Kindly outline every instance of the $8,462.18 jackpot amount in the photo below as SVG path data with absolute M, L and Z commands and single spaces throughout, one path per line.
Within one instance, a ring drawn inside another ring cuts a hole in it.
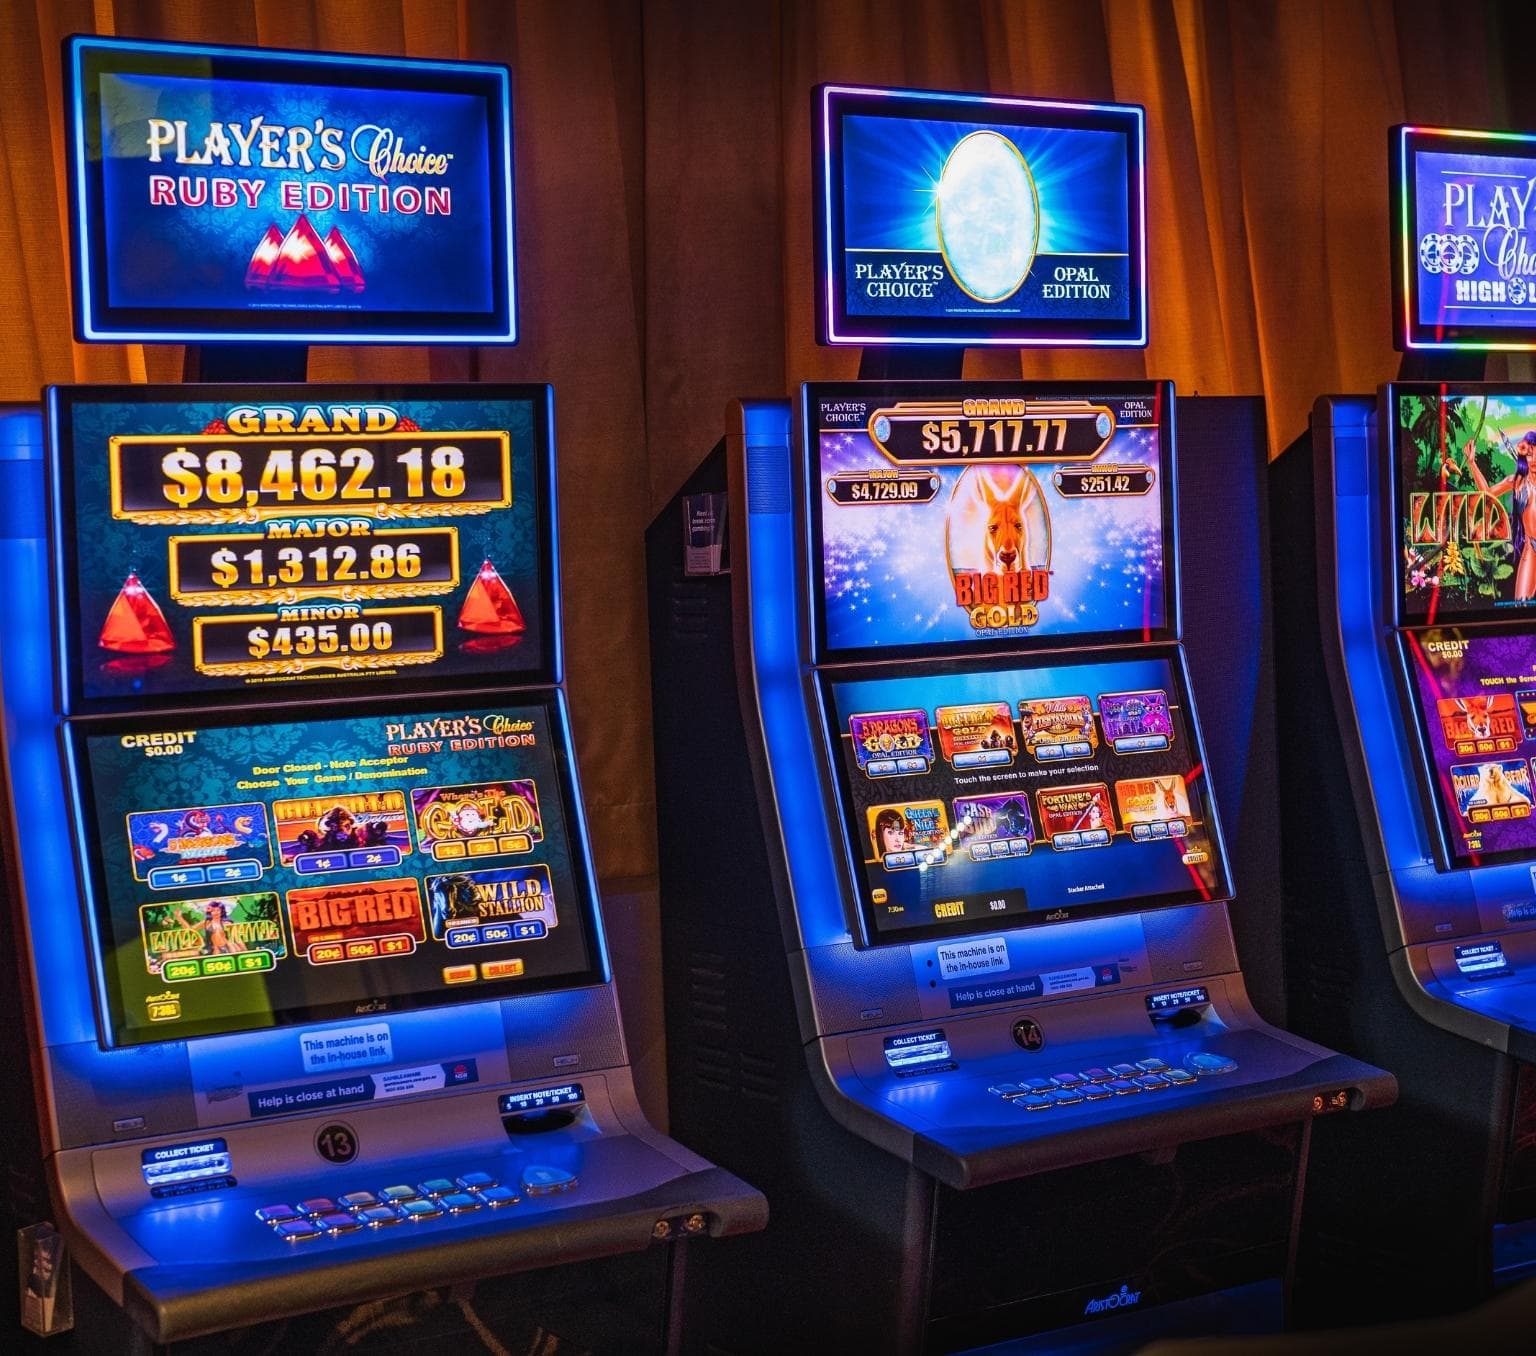
M 409 516 L 413 510 L 444 514 L 483 512 L 511 504 L 509 440 L 506 432 L 490 431 L 432 435 L 416 432 L 350 437 L 338 444 L 309 441 L 273 445 L 257 438 L 248 442 L 222 435 L 113 437 L 109 445 L 113 517 L 146 522 L 237 522 L 320 510 L 375 517 Z

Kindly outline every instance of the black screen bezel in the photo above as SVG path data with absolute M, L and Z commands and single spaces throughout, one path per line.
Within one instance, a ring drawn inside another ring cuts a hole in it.
M 115 969 L 105 957 L 112 931 L 101 842 L 87 827 L 96 823 L 96 802 L 86 742 L 90 737 L 165 729 L 166 717 L 147 712 L 133 716 L 120 715 L 71 719 L 63 728 L 76 821 L 75 856 L 87 888 L 81 902 L 87 942 L 98 953 L 90 957 L 99 1043 L 103 1049 L 161 1045 L 192 1039 L 249 1034 L 358 1015 L 358 1000 L 272 1011 L 272 1021 L 234 1027 L 220 1021 L 181 1026 L 151 1039 L 122 1039 L 127 1026 L 113 1027 L 113 1016 L 123 1013 Z M 570 731 L 562 703 L 553 690 L 505 690 L 432 698 L 431 713 L 474 710 L 493 700 L 508 706 L 541 706 L 550 732 L 552 758 L 571 851 L 571 864 L 588 964 L 583 970 L 544 979 L 479 980 L 469 989 L 440 988 L 369 1001 L 367 1011 L 390 1015 L 483 1003 L 605 983 L 607 979 L 597 893 L 576 786 Z M 304 723 L 304 712 L 261 708 L 180 713 L 181 727 L 198 729 Z M 354 704 L 347 716 L 383 716 L 402 708 L 399 696 Z M 421 702 L 415 702 L 404 713 L 420 714 Z M 315 721 L 335 719 L 326 714 Z
M 1143 348 L 1149 343 L 1145 214 L 1145 108 L 1138 104 L 1099 105 L 1001 98 L 987 95 L 823 84 L 812 93 L 813 177 L 816 337 L 820 345 L 837 347 L 890 343 L 969 346 L 984 345 Z M 842 282 L 846 240 L 841 181 L 843 118 L 852 115 L 888 116 L 907 120 L 972 121 L 1115 132 L 1127 141 L 1127 198 L 1131 313 L 1124 321 L 1060 320 L 1013 317 L 850 317 Z M 833 324 L 845 332 L 856 324 L 861 336 L 832 338 Z
M 1214 785 L 1192 700 L 1182 647 L 1172 641 L 1132 648 L 993 655 L 985 666 L 957 656 L 928 662 L 821 668 L 815 673 L 826 757 L 833 774 L 836 846 L 851 883 L 855 934 L 870 948 L 959 938 L 1169 908 L 1230 902 L 1236 893 L 1214 796 Z M 1200 770 L 1199 794 L 1203 801 L 1205 828 L 1214 850 L 1217 881 L 1208 898 L 1195 889 L 1174 894 L 1141 896 L 1096 904 L 1060 905 L 1044 910 L 896 929 L 879 930 L 865 886 L 862 859 L 855 830 L 850 774 L 840 750 L 848 713 L 839 711 L 833 690 L 840 681 L 864 682 L 903 678 L 930 678 L 953 674 L 1020 669 L 1055 669 L 1120 662 L 1142 662 L 1165 660 L 1171 673 L 1191 745 L 1190 767 Z
M 64 38 L 66 152 L 74 335 L 79 342 L 247 343 L 254 340 L 306 344 L 455 342 L 469 344 L 514 344 L 517 340 L 514 185 L 512 160 L 510 67 L 483 62 L 465 63 L 451 71 L 446 62 L 236 46 L 147 42 L 87 35 Z M 385 98 L 391 88 L 472 95 L 486 99 L 491 251 L 491 308 L 481 312 L 384 311 L 364 313 L 300 307 L 247 310 L 212 307 L 123 307 L 110 302 L 100 123 L 100 76 L 121 73 L 215 79 L 281 81 L 287 76 L 297 84 L 377 88 Z M 87 299 L 81 279 L 90 279 L 89 313 L 98 333 L 87 333 Z
M 53 612 L 54 652 L 57 658 L 56 697 L 63 712 L 74 714 L 149 711 L 198 703 L 237 706 L 249 704 L 253 688 L 197 688 L 142 697 L 87 697 L 84 692 L 83 665 L 74 624 L 80 612 L 72 410 L 79 404 L 210 402 L 248 404 L 390 403 L 408 401 L 471 401 L 527 404 L 531 408 L 538 485 L 533 488 L 539 561 L 540 650 L 535 668 L 452 676 L 454 688 L 492 689 L 508 684 L 549 685 L 561 681 L 556 662 L 560 651 L 552 388 L 546 385 L 418 384 L 254 384 L 246 385 L 81 385 L 48 388 L 45 404 L 45 454 L 48 458 L 50 568 L 57 597 Z M 433 678 L 404 669 L 388 678 L 326 678 L 323 691 L 347 697 L 378 693 L 385 682 L 398 691 L 434 691 Z M 263 684 L 263 701 L 272 706 L 312 700 L 316 683 L 293 680 L 290 686 Z
M 1171 381 L 1150 380 L 1139 382 L 888 381 L 848 383 L 807 383 L 802 386 L 798 425 L 804 471 L 801 492 L 805 497 L 807 562 L 813 663 L 822 664 L 917 659 L 943 654 L 986 656 L 1060 648 L 1065 645 L 1100 646 L 1176 639 L 1179 633 L 1178 545 L 1174 389 Z M 860 399 L 875 404 L 914 394 L 927 399 L 1080 397 L 1097 396 L 1150 398 L 1159 410 L 1159 473 L 1163 531 L 1163 575 L 1164 625 L 1149 630 L 1069 633 L 899 645 L 828 648 L 827 613 L 822 574 L 824 558 L 823 519 L 825 508 L 819 489 L 819 439 L 814 412 L 818 402 L 827 399 Z

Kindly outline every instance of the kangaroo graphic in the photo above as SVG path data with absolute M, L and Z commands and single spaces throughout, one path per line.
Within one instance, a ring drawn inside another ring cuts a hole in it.
M 1016 475 L 1011 488 L 1000 495 L 989 477 L 984 473 L 979 476 L 980 493 L 989 513 L 984 536 L 984 549 L 988 570 L 992 572 L 1015 572 L 1026 568 L 1027 537 L 1022 510 L 1030 478 L 1023 474 Z

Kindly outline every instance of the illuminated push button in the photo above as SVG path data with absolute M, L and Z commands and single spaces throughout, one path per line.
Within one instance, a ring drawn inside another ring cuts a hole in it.
M 464 1191 L 477 1191 L 498 1185 L 497 1179 L 485 1172 L 476 1171 L 463 1174 L 456 1178 L 457 1185 Z
M 1160 1073 L 1168 1067 L 1167 1062 L 1157 1057 L 1150 1057 L 1136 1062 L 1136 1067 L 1147 1073 Z
M 1166 1070 L 1163 1075 L 1171 1085 L 1185 1085 L 1196 1081 L 1196 1075 L 1182 1068 L 1173 1067 Z
M 1058 1086 L 1054 1078 L 1036 1077 L 1025 1080 L 1023 1086 L 1032 1092 L 1046 1092 Z
M 1136 1078 L 1134 1082 L 1145 1091 L 1154 1091 L 1163 1090 L 1170 1086 L 1165 1078 L 1157 1074 L 1146 1074 Z
M 273 1205 L 258 1209 L 255 1214 L 259 1220 L 269 1224 L 276 1225 L 286 1221 L 302 1218 L 300 1212 L 287 1205 Z
M 309 1220 L 286 1220 L 275 1225 L 275 1231 L 278 1236 L 290 1242 L 297 1242 L 320 1237 L 322 1230 Z
M 1053 1075 L 1054 1083 L 1063 1088 L 1078 1088 L 1086 1081 L 1080 1074 L 1068 1072 Z
M 380 1227 L 401 1223 L 402 1217 L 393 1206 L 382 1205 L 374 1205 L 357 1210 L 357 1218 L 371 1227 Z
M 1107 1083 L 1115 1076 L 1107 1070 L 1101 1067 L 1096 1066 L 1082 1071 L 1083 1078 L 1091 1083 Z
M 1128 1078 L 1133 1077 L 1140 1072 L 1137 1066 L 1129 1063 L 1119 1063 L 1109 1066 L 1109 1073 L 1117 1078 Z
M 298 1209 L 304 1214 L 310 1216 L 316 1216 L 335 1211 L 337 1207 L 335 1202 L 329 1198 L 313 1198 L 299 1203 Z
M 1013 1100 L 1018 1105 L 1022 1105 L 1027 1111 L 1043 1111 L 1053 1108 L 1056 1104 L 1049 1095 L 1042 1093 L 1027 1093 L 1022 1096 Z
M 1007 1098 L 1018 1094 L 1020 1090 L 1019 1085 L 1012 1083 L 1000 1083 L 989 1086 L 988 1091 L 995 1095 Z
M 1225 1056 L 1207 1052 L 1196 1052 L 1186 1057 L 1184 1061 L 1186 1067 L 1200 1075 L 1220 1075 L 1235 1071 L 1238 1067 L 1237 1062 Z
M 1104 1086 L 1118 1096 L 1137 1094 L 1144 1090 L 1134 1082 L 1124 1079 L 1115 1079 Z
M 437 1217 L 443 1213 L 436 1201 L 417 1199 L 403 1202 L 397 1207 L 403 1218 L 416 1222 Z
M 574 1173 L 558 1168 L 540 1165 L 525 1168 L 521 1176 L 522 1185 L 526 1193 L 532 1196 L 540 1196 L 570 1191 L 576 1187 L 578 1180 Z
M 388 1202 L 400 1202 L 415 1199 L 421 1194 L 415 1187 L 407 1185 L 392 1185 L 384 1188 L 378 1193 L 381 1200 Z
M 1048 1094 L 1056 1104 L 1070 1104 L 1082 1102 L 1084 1098 L 1083 1092 L 1075 1088 L 1056 1088 Z
M 439 1198 L 439 1204 L 444 1207 L 452 1214 L 467 1213 L 480 1209 L 482 1204 L 475 1196 L 467 1193 L 454 1192 L 446 1194 Z
M 336 1211 L 321 1215 L 314 1222 L 329 1234 L 336 1235 L 360 1230 L 363 1226 L 362 1222 L 354 1215 L 348 1212 Z
M 477 1194 L 482 1202 L 494 1208 L 516 1204 L 520 1202 L 521 1197 L 509 1187 L 498 1185 L 481 1189 Z
M 1087 1083 L 1082 1086 L 1083 1095 L 1088 1100 L 1100 1100 L 1107 1099 L 1113 1096 L 1108 1084 Z
M 339 1199 L 340 1204 L 349 1209 L 357 1209 L 377 1205 L 379 1200 L 372 1192 L 360 1191 L 342 1195 Z
M 457 1191 L 457 1185 L 454 1181 L 444 1178 L 430 1179 L 419 1184 L 419 1192 L 422 1196 L 431 1197 L 439 1197 Z

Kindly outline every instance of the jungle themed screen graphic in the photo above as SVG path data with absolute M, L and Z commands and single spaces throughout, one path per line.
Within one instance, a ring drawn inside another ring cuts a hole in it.
M 244 399 L 187 399 L 190 389 L 151 388 L 137 397 L 108 388 L 61 390 L 62 469 L 73 516 L 63 523 L 78 684 L 85 699 L 141 697 L 341 678 L 374 680 L 412 669 L 457 676 L 540 668 L 543 648 L 538 402 L 485 395 L 459 399 L 417 388 L 407 398 L 371 399 L 352 390 L 253 388 Z
M 890 936 L 965 931 L 1225 897 L 1224 868 L 1206 792 L 1206 774 L 1169 661 L 1145 658 L 1028 668 L 1001 668 L 828 682 L 839 782 L 863 909 L 874 933 Z M 942 755 L 930 768 L 888 769 L 860 755 L 858 731 L 870 710 L 922 712 L 938 728 L 961 714 L 970 739 L 940 744 Z
M 572 981 L 591 972 L 590 900 L 575 867 L 562 783 L 564 764 L 545 706 L 492 706 L 442 712 L 335 717 L 283 724 L 128 730 L 79 736 L 90 799 L 83 831 L 95 842 L 93 886 L 113 1040 L 126 1044 L 232 1031 L 331 1014 L 405 1008 L 484 996 L 493 981 L 532 991 Z M 464 848 L 476 861 L 442 867 L 444 846 Z
M 1133 394 L 1055 393 L 991 385 L 872 393 L 865 387 L 809 388 L 815 452 L 812 513 L 820 548 L 819 620 L 825 653 L 858 652 L 973 643 L 996 645 L 1023 638 L 1156 633 L 1168 624 L 1166 500 L 1162 388 L 1149 386 Z
M 1391 387 L 1391 429 L 1398 510 L 1397 570 L 1400 618 L 1406 623 L 1508 616 L 1536 606 L 1536 391 L 1491 386 L 1461 390 L 1432 385 Z
M 1403 633 L 1403 649 L 1427 758 L 1425 770 L 1449 848 L 1451 866 L 1472 866 L 1536 856 L 1532 758 L 1536 758 L 1536 631 L 1470 631 L 1452 627 Z

